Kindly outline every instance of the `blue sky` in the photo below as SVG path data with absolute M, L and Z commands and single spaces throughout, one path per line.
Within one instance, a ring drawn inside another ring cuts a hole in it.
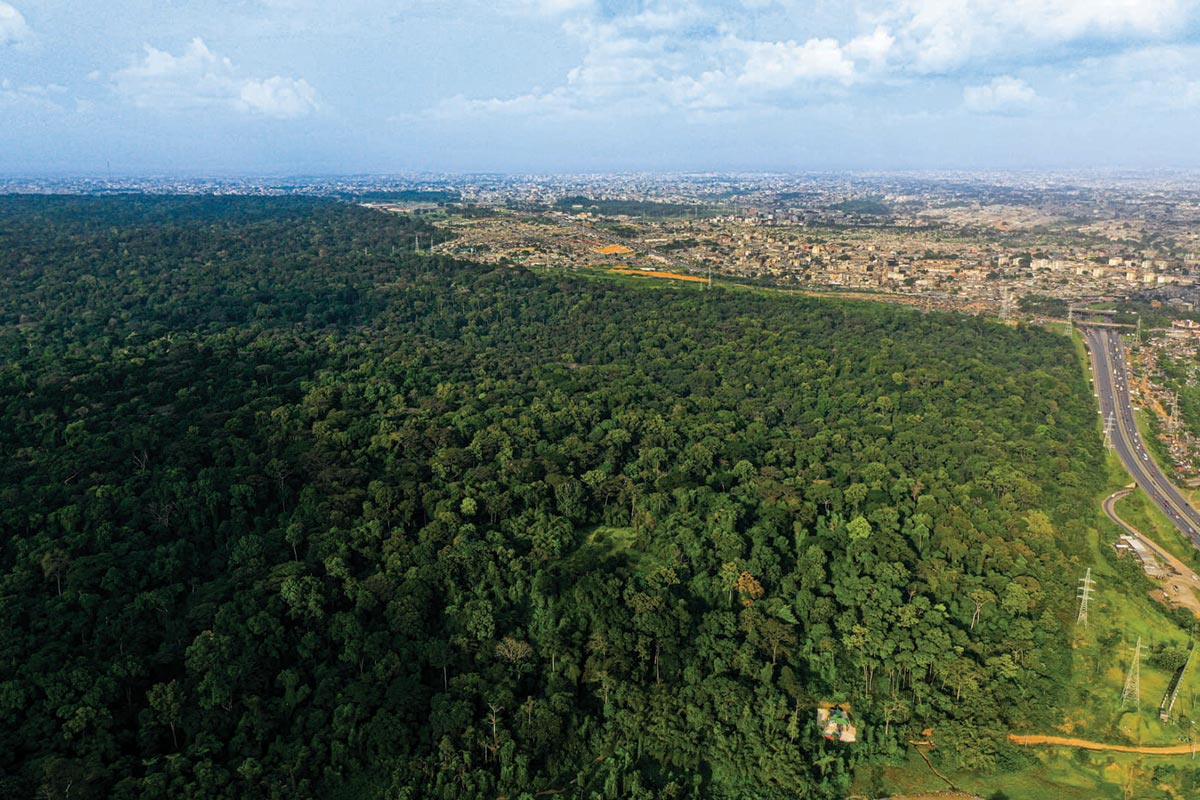
M 0 0 L 0 174 L 79 173 L 162 174 L 266 174 L 455 171 L 764 170 L 1200 167 L 1200 0 L 807 0 L 340 0 Z

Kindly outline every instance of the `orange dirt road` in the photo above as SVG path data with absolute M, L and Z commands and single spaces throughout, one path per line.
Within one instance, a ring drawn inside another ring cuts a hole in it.
M 609 270 L 610 272 L 640 277 L 661 278 L 697 282 L 706 282 L 707 278 L 701 276 L 662 271 L 639 270 L 633 269 L 615 268 Z
M 1057 745 L 1077 747 L 1085 750 L 1132 753 L 1151 755 L 1189 755 L 1194 752 L 1192 743 L 1163 746 L 1135 746 L 1094 742 L 1076 738 L 1048 735 L 1023 735 L 1009 734 L 1008 740 L 1019 745 Z

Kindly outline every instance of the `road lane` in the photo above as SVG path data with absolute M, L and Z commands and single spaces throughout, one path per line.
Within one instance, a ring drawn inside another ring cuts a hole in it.
M 1121 462 L 1140 487 L 1149 493 L 1152 500 L 1195 545 L 1200 549 L 1200 513 L 1185 500 L 1181 492 L 1170 482 L 1147 452 L 1135 422 L 1129 398 L 1129 384 L 1123 345 L 1118 332 L 1112 329 L 1083 325 L 1081 329 L 1091 355 L 1094 385 L 1104 421 L 1112 420 L 1111 440 Z

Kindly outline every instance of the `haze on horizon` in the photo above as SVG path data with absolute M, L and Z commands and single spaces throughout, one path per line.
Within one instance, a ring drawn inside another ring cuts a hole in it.
M 0 174 L 102 173 L 495 171 L 940 169 L 1193 168 L 1200 165 L 1194 142 L 1200 119 L 1200 0 L 858 0 L 459 0 L 347 0 L 335 6 L 315 0 L 201 0 L 177 6 L 142 0 L 0 0 Z

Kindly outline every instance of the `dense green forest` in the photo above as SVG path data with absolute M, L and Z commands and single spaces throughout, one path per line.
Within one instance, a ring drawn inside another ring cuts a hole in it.
M 1004 770 L 1026 757 L 1002 740 L 1008 729 L 1057 721 L 1054 697 L 1070 673 L 1074 585 L 1103 468 L 1092 400 L 1068 340 L 1039 329 L 889 307 L 728 291 L 634 286 L 474 265 L 410 253 L 422 223 L 345 204 L 292 198 L 0 198 L 0 798 L 525 797 L 554 788 L 576 798 L 843 797 L 853 766 L 897 753 L 910 736 L 934 726 L 943 766 Z M 821 739 L 813 715 L 820 701 L 851 702 L 860 742 L 845 745 Z

